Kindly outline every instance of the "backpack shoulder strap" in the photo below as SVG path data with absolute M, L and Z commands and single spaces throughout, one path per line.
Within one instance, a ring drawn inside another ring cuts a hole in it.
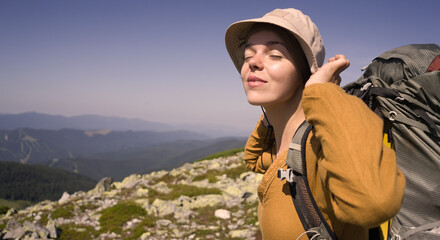
M 314 199 L 308 184 L 305 156 L 305 149 L 307 138 L 313 127 L 304 121 L 300 126 L 296 132 L 289 147 L 289 151 L 287 157 L 286 162 L 289 167 L 287 170 L 281 169 L 278 170 L 278 176 L 281 180 L 286 179 L 289 185 L 291 195 L 294 205 L 305 231 L 309 238 L 314 239 L 325 239 L 334 240 L 338 239 L 325 220 L 318 207 Z

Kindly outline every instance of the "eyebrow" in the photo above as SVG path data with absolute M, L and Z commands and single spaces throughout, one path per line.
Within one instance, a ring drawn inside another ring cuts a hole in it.
M 264 44 L 265 45 L 270 46 L 274 45 L 279 44 L 285 47 L 286 49 L 287 47 L 283 42 L 275 41 L 269 41 Z M 244 48 L 245 49 L 246 49 L 254 45 L 255 45 L 257 44 L 247 43 Z

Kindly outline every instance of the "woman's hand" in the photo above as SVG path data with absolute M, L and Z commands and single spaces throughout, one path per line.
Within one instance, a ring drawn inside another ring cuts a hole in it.
M 336 55 L 328 60 L 328 62 L 318 69 L 317 73 L 312 74 L 308 81 L 306 82 L 305 87 L 317 83 L 323 83 L 332 82 L 338 85 L 340 84 L 341 80 L 341 78 L 339 74 L 347 68 L 350 64 L 348 59 L 346 59 L 344 55 Z

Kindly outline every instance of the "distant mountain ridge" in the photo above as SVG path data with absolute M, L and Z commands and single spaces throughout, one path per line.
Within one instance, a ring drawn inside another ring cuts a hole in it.
M 112 152 L 127 151 L 154 146 L 156 144 L 164 143 L 179 140 L 207 140 L 208 137 L 197 133 L 185 131 L 164 132 L 144 131 L 109 131 L 102 133 L 80 130 L 71 129 L 53 130 L 43 130 L 18 128 L 14 130 L 0 130 L 0 161 L 5 161 L 41 164 L 45 165 L 57 158 L 77 158 L 92 157 L 97 154 Z
M 132 173 L 149 172 L 156 170 L 169 169 L 194 159 L 200 158 L 213 153 L 233 148 L 239 148 L 244 146 L 246 138 L 221 138 L 213 139 L 201 134 L 185 131 L 162 132 L 146 131 L 89 131 L 70 129 L 50 130 L 25 129 L 21 128 L 13 130 L 0 130 L 0 161 L 7 161 L 41 165 L 60 168 L 73 172 L 83 174 L 97 181 L 103 177 L 111 177 L 115 179 L 119 179 Z
M 110 129 L 117 131 L 125 131 L 129 130 L 138 131 L 167 131 L 176 130 L 173 126 L 165 124 L 149 121 L 138 119 L 130 119 L 118 117 L 110 117 L 95 115 L 84 115 L 69 117 L 58 115 L 45 114 L 34 112 L 24 112 L 26 113 L 14 114 L 0 114 L 0 129 L 9 130 L 20 128 L 46 129 L 49 130 L 59 130 L 64 128 L 85 130 Z
M 133 119 L 118 117 L 103 116 L 90 114 L 68 117 L 60 115 L 55 115 L 33 112 L 27 112 L 18 114 L 5 114 L 0 113 L 0 130 L 11 130 L 19 128 L 27 128 L 51 130 L 71 129 L 88 130 L 97 130 L 108 129 L 116 131 L 156 131 L 158 132 L 182 130 L 196 132 L 207 135 L 214 138 L 232 136 L 248 136 L 251 130 L 245 130 L 226 125 L 203 123 L 177 123 L 173 124 L 169 123 L 162 123 L 138 119 Z

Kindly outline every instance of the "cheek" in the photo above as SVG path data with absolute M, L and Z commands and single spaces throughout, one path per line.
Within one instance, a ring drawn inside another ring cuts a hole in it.
M 247 83 L 246 78 L 247 80 L 247 75 L 248 71 L 247 71 L 246 67 L 243 66 L 240 73 L 241 80 L 244 88 L 246 90 Z

